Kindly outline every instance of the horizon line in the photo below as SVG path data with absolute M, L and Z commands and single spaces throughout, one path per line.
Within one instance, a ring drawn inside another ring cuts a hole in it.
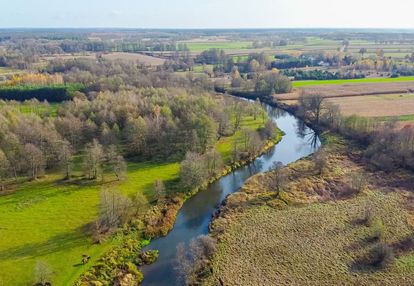
M 91 29 L 109 29 L 114 30 L 118 29 L 129 30 L 413 30 L 414 32 L 414 27 L 409 28 L 407 27 L 215 27 L 217 28 L 209 27 L 146 27 L 131 27 L 101 26 L 78 26 L 80 27 L 72 26 L 66 26 L 57 27 L 59 26 L 43 27 L 40 26 L 36 27 L 21 26 L 23 27 L 0 27 L 0 30 L 14 30 L 19 29 L 30 30 L 42 30 L 51 29 L 55 30 L 64 29 L 69 29 L 73 30 L 78 29 L 82 30 Z

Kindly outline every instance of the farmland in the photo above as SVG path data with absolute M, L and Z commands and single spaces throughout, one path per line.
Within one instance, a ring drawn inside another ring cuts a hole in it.
M 312 86 L 319 85 L 340 85 L 356 83 L 388 83 L 414 81 L 414 77 L 400 77 L 398 78 L 365 78 L 361 79 L 339 80 L 327 80 L 301 81 L 297 81 L 293 82 L 293 86 L 296 87 Z
M 250 47 L 252 43 L 251 42 L 243 41 L 214 41 L 208 42 L 210 41 L 205 41 L 199 42 L 192 41 L 188 42 L 180 42 L 187 45 L 188 49 L 192 52 L 199 52 L 210 49 L 214 48 L 216 49 L 231 50 L 235 50 L 246 49 Z
M 138 53 L 114 52 L 110 53 L 106 53 L 102 54 L 102 57 L 109 60 L 135 61 L 137 61 L 145 65 L 152 66 L 159 66 L 164 64 L 165 60 L 161 58 L 146 55 Z M 42 58 L 42 60 L 48 62 L 48 61 L 60 59 L 61 60 L 71 60 L 79 58 L 82 59 L 95 59 L 98 55 L 94 53 L 90 53 L 88 54 L 65 54 L 54 56 L 47 56 Z M 44 65 L 45 63 L 41 64 Z M 1 76 L 1 69 L 0 74 Z
M 347 97 L 335 98 L 330 98 L 329 101 L 339 106 L 342 114 L 347 116 L 352 114 L 368 117 L 390 117 L 405 118 L 404 122 L 410 119 L 409 115 L 414 115 L 414 94 L 393 94 L 391 95 L 371 95 Z

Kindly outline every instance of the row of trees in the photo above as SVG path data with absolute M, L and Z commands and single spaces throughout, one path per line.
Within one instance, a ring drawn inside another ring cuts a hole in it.
M 2 127 L 0 131 L 0 175 L 2 179 L 27 175 L 34 179 L 41 175 L 45 169 L 63 169 L 66 178 L 70 175 L 73 154 L 80 154 L 85 166 L 85 178 L 96 179 L 107 171 L 112 171 L 120 180 L 125 170 L 125 165 L 121 153 L 129 157 L 134 157 L 140 160 L 157 158 L 179 160 L 189 151 L 203 154 L 212 148 L 219 137 L 232 135 L 239 127 L 241 118 L 248 114 L 257 116 L 262 110 L 259 104 L 253 105 L 243 102 L 206 95 L 193 95 L 184 90 L 143 89 L 130 92 L 113 93 L 109 92 L 97 94 L 93 100 L 79 99 L 64 103 L 56 117 L 41 113 L 28 114 L 16 112 L 16 106 L 2 106 L 0 116 Z

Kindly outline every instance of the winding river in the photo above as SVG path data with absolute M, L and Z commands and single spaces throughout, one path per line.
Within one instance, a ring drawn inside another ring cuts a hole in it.
M 276 122 L 278 126 L 285 134 L 282 140 L 265 154 L 259 157 L 250 164 L 233 172 L 210 185 L 208 189 L 201 191 L 197 194 L 185 202 L 182 208 L 179 212 L 173 229 L 167 236 L 153 240 L 144 250 L 155 249 L 159 249 L 159 256 L 157 261 L 151 265 L 145 266 L 141 269 L 145 277 L 142 285 L 160 286 L 163 285 L 180 285 L 176 268 L 176 248 L 178 244 L 183 243 L 187 244 L 194 238 L 208 233 L 208 226 L 211 220 L 213 214 L 228 195 L 239 190 L 248 178 L 258 173 L 267 171 L 273 166 L 274 162 L 279 161 L 286 165 L 311 154 L 320 147 L 319 137 L 310 129 L 303 124 L 300 120 L 283 110 L 266 105 L 266 108 L 271 118 Z

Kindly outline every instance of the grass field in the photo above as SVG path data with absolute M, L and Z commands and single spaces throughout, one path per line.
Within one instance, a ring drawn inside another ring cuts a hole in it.
M 28 102 L 15 102 L 15 104 L 9 104 L 11 103 L 6 101 L 4 104 L 0 103 L 0 108 L 9 109 L 10 109 L 26 114 L 36 114 L 40 116 L 45 115 L 53 117 L 57 117 L 58 110 L 61 105 L 61 103 L 49 103 L 46 105 L 40 103 L 36 104 L 35 104 Z
M 96 218 L 99 199 L 99 192 L 102 187 L 113 187 L 132 197 L 138 192 L 143 193 L 151 202 L 153 193 L 153 181 L 160 178 L 170 184 L 178 177 L 179 165 L 175 163 L 167 164 L 145 163 L 129 163 L 128 178 L 125 182 L 110 182 L 103 184 L 80 185 L 58 184 L 59 175 L 51 175 L 40 181 L 20 184 L 14 193 L 0 197 L 0 204 L 2 212 L 0 214 L 0 277 L 6 285 L 26 285 L 30 283 L 33 276 L 32 272 L 36 259 L 41 259 L 50 264 L 54 272 L 54 285 L 71 285 L 86 268 L 78 265 L 83 253 L 92 256 L 92 263 L 97 260 L 114 241 L 110 241 L 102 245 L 92 245 L 88 234 L 85 230 L 87 225 Z
M 237 131 L 235 135 L 230 137 L 224 137 L 220 139 L 217 145 L 217 149 L 222 156 L 224 163 L 230 163 L 232 158 L 232 154 L 234 143 L 236 140 L 240 149 L 242 146 L 242 133 L 241 131 Z M 243 120 L 241 127 L 243 129 L 245 128 L 251 130 L 256 130 L 259 128 L 264 126 L 262 119 L 258 117 L 255 121 L 253 117 L 248 117 Z
M 132 197 L 141 192 L 150 203 L 154 199 L 153 184 L 155 180 L 160 179 L 164 181 L 168 190 L 176 188 L 179 176 L 179 163 L 169 163 L 143 162 L 145 163 L 129 163 L 127 180 L 120 182 L 116 181 L 109 174 L 103 183 L 78 184 L 58 183 L 62 176 L 58 174 L 51 174 L 40 180 L 32 182 L 24 182 L 18 185 L 14 191 L 0 196 L 0 284 L 21 286 L 31 284 L 33 280 L 33 269 L 37 259 L 48 262 L 54 272 L 53 285 L 72 285 L 75 280 L 106 251 L 112 246 L 117 243 L 117 239 L 112 239 L 101 245 L 93 245 L 87 230 L 87 225 L 97 217 L 97 206 L 99 202 L 99 193 L 102 188 L 115 188 Z M 218 144 L 218 148 L 227 163 L 232 149 L 231 141 L 239 139 L 239 132 L 233 137 L 223 138 Z M 262 121 L 258 119 L 254 121 L 250 116 L 242 119 L 241 127 L 254 130 L 262 126 Z M 79 265 L 83 254 L 91 255 L 91 261 L 87 266 Z
M 382 220 L 385 229 L 384 240 L 390 244 L 397 243 L 407 238 L 413 231 L 407 223 L 407 213 L 402 209 L 399 195 L 372 194 L 337 203 L 317 204 L 296 208 L 292 207 L 280 210 L 265 206 L 252 208 L 237 216 L 236 220 L 231 221 L 230 226 L 219 245 L 213 261 L 213 274 L 204 285 L 217 285 L 219 278 L 227 285 L 333 285 L 333 280 L 335 285 L 414 285 L 414 255 L 410 252 L 397 257 L 395 262 L 386 270 L 368 271 L 351 270 L 352 265 L 367 253 L 372 246 L 367 240 L 372 230 L 368 227 L 354 223 L 363 213 L 368 204 L 377 218 Z
M 294 81 L 293 84 L 294 87 L 299 87 L 315 85 L 339 85 L 351 83 L 386 83 L 399 82 L 414 81 L 414 77 L 410 77 L 388 78 L 365 78 L 361 79 L 339 80 L 320 80 L 298 81 Z
M 249 178 L 240 191 L 229 196 L 218 217 L 213 221 L 211 234 L 219 239 L 218 246 L 211 263 L 212 272 L 203 285 L 361 285 L 414 285 L 414 263 L 413 216 L 411 186 L 400 182 L 411 179 L 413 174 L 399 170 L 388 174 L 368 171 L 361 163 L 361 147 L 332 134 L 323 134 L 327 162 L 325 169 L 320 175 L 315 169 L 314 163 L 309 157 L 286 166 L 290 183 L 285 184 L 281 196 L 276 196 L 271 183 L 274 179 L 272 172 L 259 174 Z M 387 244 L 394 251 L 395 259 L 384 269 L 374 267 L 364 262 L 374 248 L 380 241 Z M 358 192 L 351 188 L 354 174 L 362 174 L 366 182 Z M 373 239 L 373 234 L 381 232 L 380 238 Z M 371 219 L 369 223 L 364 222 L 368 212 Z
M 191 52 L 199 52 L 215 48 L 215 49 L 232 50 L 246 49 L 250 47 L 252 43 L 247 41 L 227 41 L 219 42 L 221 41 L 203 42 L 196 42 L 190 41 L 192 42 L 181 42 L 187 44 L 187 46 Z

